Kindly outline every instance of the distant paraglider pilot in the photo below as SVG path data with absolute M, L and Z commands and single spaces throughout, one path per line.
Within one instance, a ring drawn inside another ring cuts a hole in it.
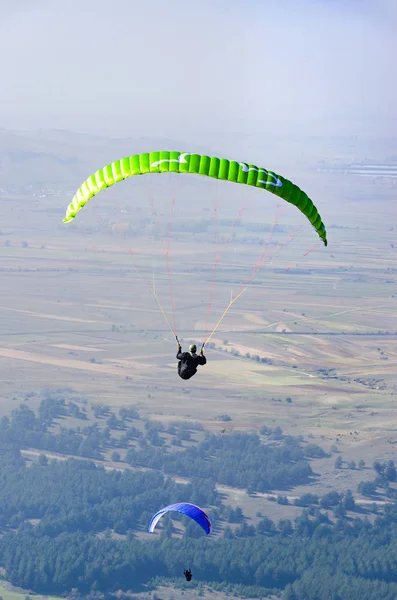
M 148 533 L 154 533 L 156 526 L 164 514 L 174 511 L 187 516 L 203 529 L 206 535 L 210 534 L 212 530 L 212 524 L 209 516 L 198 506 L 190 503 L 181 502 L 169 505 L 161 509 L 152 517 L 148 527 Z M 184 571 L 184 575 L 188 583 L 192 578 L 192 573 L 190 569 Z
M 207 361 L 203 353 L 203 347 L 201 350 L 199 355 L 196 354 L 197 349 L 195 344 L 190 345 L 189 352 L 182 352 L 182 347 L 178 342 L 178 351 L 176 357 L 178 360 L 178 374 L 182 379 L 187 380 L 197 373 L 197 365 L 205 365 Z

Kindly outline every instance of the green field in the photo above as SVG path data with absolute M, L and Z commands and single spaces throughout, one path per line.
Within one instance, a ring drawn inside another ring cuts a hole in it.
M 26 600 L 28 597 L 32 600 L 60 600 L 60 597 L 50 596 L 43 596 L 36 594 L 29 593 L 28 591 L 13 587 L 12 585 L 4 581 L 0 581 L 0 596 L 5 600 Z

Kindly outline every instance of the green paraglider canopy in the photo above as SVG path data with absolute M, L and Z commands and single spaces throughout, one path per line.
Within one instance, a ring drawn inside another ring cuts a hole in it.
M 264 168 L 243 162 L 185 152 L 168 151 L 136 154 L 111 163 L 90 176 L 82 185 L 67 208 L 66 215 L 63 221 L 68 222 L 75 218 L 77 214 L 89 200 L 103 189 L 132 176 L 168 172 L 182 174 L 193 174 L 205 176 L 225 181 L 253 186 L 260 189 L 269 191 L 295 206 L 305 215 L 317 232 L 326 247 L 327 245 L 326 230 L 316 207 L 308 195 L 296 185 L 287 179 Z

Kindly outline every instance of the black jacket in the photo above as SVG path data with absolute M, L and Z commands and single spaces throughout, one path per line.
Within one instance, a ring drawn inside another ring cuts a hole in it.
M 179 361 L 178 366 L 178 373 L 181 378 L 186 379 L 190 379 L 197 371 L 197 365 L 206 365 L 206 358 L 207 357 L 195 354 L 193 356 L 190 352 L 186 352 L 178 351 L 176 357 Z

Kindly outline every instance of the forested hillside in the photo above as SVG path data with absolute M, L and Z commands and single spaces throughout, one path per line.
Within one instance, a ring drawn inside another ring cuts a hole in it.
M 104 425 L 88 424 L 84 407 L 62 397 L 48 397 L 41 401 L 37 414 L 24 404 L 0 421 L 0 493 L 0 563 L 8 580 L 15 585 L 45 594 L 88 593 L 92 590 L 106 594 L 149 589 L 160 582 L 179 582 L 184 568 L 191 567 L 194 573 L 193 586 L 209 585 L 214 589 L 227 590 L 239 597 L 261 597 L 274 592 L 286 599 L 349 599 L 397 598 L 397 504 L 389 487 L 390 502 L 372 524 L 358 512 L 351 491 L 343 494 L 332 492 L 321 498 L 308 494 L 294 502 L 303 509 L 298 519 L 273 521 L 263 514 L 254 526 L 241 509 L 229 506 L 216 488 L 218 482 L 250 489 L 251 494 L 261 490 L 281 489 L 316 476 L 310 465 L 310 457 L 323 455 L 321 448 L 263 425 L 260 434 L 232 432 L 226 435 L 206 432 L 198 423 L 171 423 L 166 426 L 158 421 L 143 420 L 134 408 L 120 410 L 118 416 L 102 405 L 92 407 Z M 153 513 L 163 506 L 181 500 L 191 502 L 206 508 L 213 522 L 215 532 L 207 537 L 193 521 L 175 513 L 164 517 L 155 535 L 147 534 L 147 525 Z M 388 487 L 395 476 L 394 465 L 376 463 L 374 486 Z M 120 466 L 122 450 L 129 465 L 149 470 L 111 469 L 97 462 L 109 453 Z M 81 420 L 83 426 L 73 429 L 59 425 L 71 414 Z M 59 461 L 48 459 L 46 450 L 81 457 Z M 21 453 L 26 448 L 40 448 L 36 461 L 25 461 Z M 172 475 L 184 476 L 191 483 L 177 483 Z

